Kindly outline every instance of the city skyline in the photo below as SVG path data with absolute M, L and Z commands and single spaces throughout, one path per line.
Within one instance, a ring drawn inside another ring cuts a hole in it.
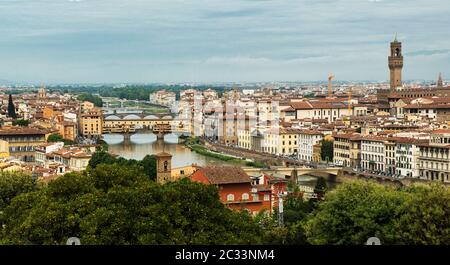
M 402 44 L 405 58 L 404 80 L 424 79 L 436 80 L 440 71 L 446 79 L 450 63 L 450 38 L 445 34 L 450 20 L 446 15 L 450 10 L 450 4 L 440 0 L 431 1 L 415 0 L 406 5 L 404 1 L 392 0 L 346 1 L 335 0 L 295 1 L 246 0 L 226 1 L 172 1 L 143 1 L 131 0 L 126 2 L 97 0 L 58 0 L 24 1 L 1 1 L 0 10 L 2 39 L 0 43 L 0 79 L 14 82 L 59 83 L 128 83 L 239 82 L 302 81 L 325 80 L 329 72 L 333 72 L 337 80 L 388 80 L 387 57 L 389 53 L 389 44 L 394 38 L 396 31 Z

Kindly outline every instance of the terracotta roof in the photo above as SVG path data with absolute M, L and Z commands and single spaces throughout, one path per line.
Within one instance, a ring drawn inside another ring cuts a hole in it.
M 46 133 L 46 131 L 35 128 L 25 127 L 11 127 L 9 128 L 4 128 L 0 129 L 0 135 L 45 135 Z
M 432 133 L 441 134 L 447 133 L 445 134 L 450 134 L 450 129 L 436 129 L 438 130 L 433 130 Z
M 208 180 L 212 184 L 224 184 L 245 183 L 251 183 L 251 179 L 249 175 L 240 167 L 228 166 L 208 166 L 198 170 L 198 172 L 203 174 Z
M 359 140 L 361 139 L 361 135 L 358 133 L 343 133 L 339 134 L 333 134 L 332 136 L 335 138 L 342 138 L 354 140 Z
M 417 144 L 427 143 L 430 141 L 428 140 L 420 139 L 404 137 L 389 137 L 389 140 L 399 143 L 413 143 Z
M 313 135 L 322 135 L 324 134 L 318 131 L 314 130 L 304 129 L 306 130 L 300 130 L 300 134 Z
M 313 108 L 311 104 L 309 102 L 305 101 L 301 101 L 299 102 L 291 102 L 291 104 L 290 104 L 292 108 L 297 109 L 311 109 Z

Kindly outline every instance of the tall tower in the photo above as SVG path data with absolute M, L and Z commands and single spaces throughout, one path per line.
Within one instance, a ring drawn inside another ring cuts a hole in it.
M 401 42 L 398 42 L 397 37 L 398 36 L 396 36 L 394 41 L 390 43 L 390 47 L 391 51 L 390 55 L 388 58 L 389 67 L 390 71 L 390 88 L 393 89 L 397 88 L 402 86 L 402 70 L 403 64 L 402 47 Z
M 443 74 L 439 73 L 438 81 L 437 82 L 437 86 L 438 88 L 442 88 L 443 86 L 443 82 L 442 75 Z
M 157 183 L 163 184 L 167 182 L 172 180 L 171 175 L 171 163 L 172 155 L 168 153 L 164 152 L 163 152 L 156 154 L 157 168 Z
M 41 99 L 45 99 L 46 97 L 46 91 L 45 87 L 41 87 L 38 91 L 38 98 Z

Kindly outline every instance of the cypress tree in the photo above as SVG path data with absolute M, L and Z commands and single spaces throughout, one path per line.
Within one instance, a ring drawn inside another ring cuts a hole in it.
M 10 94 L 9 93 L 8 109 L 8 116 L 14 119 L 18 118 L 17 117 L 14 104 L 12 99 L 12 95 Z

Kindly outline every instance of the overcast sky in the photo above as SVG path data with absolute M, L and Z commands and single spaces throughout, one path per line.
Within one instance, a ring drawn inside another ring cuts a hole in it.
M 436 80 L 439 72 L 449 79 L 450 73 L 450 0 L 204 0 L 0 0 L 0 80 L 22 81 L 46 83 L 65 82 L 194 82 L 295 81 L 326 80 L 328 73 L 334 73 L 336 80 L 388 80 L 387 59 L 390 43 L 397 31 L 399 40 L 403 42 L 404 66 L 404 79 L 421 79 Z

